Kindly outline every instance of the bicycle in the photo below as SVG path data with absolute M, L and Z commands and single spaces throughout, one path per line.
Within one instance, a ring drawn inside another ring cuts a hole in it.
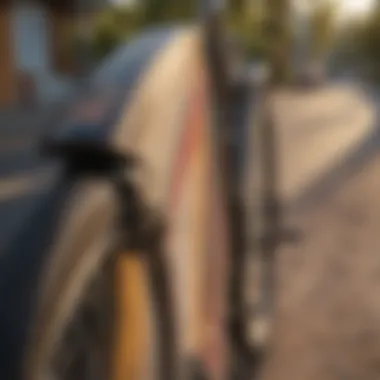
M 46 248 L 45 259 L 38 276 L 39 290 L 29 319 L 31 328 L 25 351 L 26 364 L 23 380 L 55 379 L 174 380 L 185 378 L 221 380 L 236 373 L 236 358 L 243 355 L 246 367 L 251 367 L 255 353 L 247 339 L 247 319 L 242 292 L 241 274 L 242 250 L 243 213 L 236 190 L 231 185 L 230 149 L 224 136 L 216 139 L 219 117 L 207 114 L 219 100 L 217 94 L 221 88 L 209 93 L 207 79 L 203 49 L 196 31 L 182 38 L 181 46 L 188 46 L 181 55 L 170 31 L 158 36 L 156 31 L 141 38 L 139 48 L 132 44 L 129 51 L 139 52 L 116 74 L 104 97 L 98 94 L 82 107 L 71 131 L 47 143 L 46 151 L 64 163 L 63 183 L 66 187 L 63 216 L 50 245 Z M 166 90 L 181 95 L 178 110 L 184 124 L 190 123 L 173 138 L 174 128 L 162 121 L 178 120 L 162 95 L 154 120 L 144 110 L 158 100 L 149 96 L 149 90 L 163 88 L 158 79 L 163 72 L 162 67 L 166 68 L 167 78 L 174 75 L 180 78 L 185 67 L 193 67 L 191 78 L 183 88 L 173 80 Z M 167 152 L 166 157 L 153 164 L 162 152 L 153 153 L 148 144 L 159 137 L 152 127 L 159 120 L 161 140 L 176 141 L 177 151 Z M 152 186 L 142 185 L 138 180 L 139 161 L 152 166 L 152 173 L 161 173 Z M 124 83 L 131 80 L 133 68 L 138 63 L 145 68 L 137 87 Z M 107 115 L 115 113 L 114 103 L 121 97 L 125 103 L 128 94 L 128 108 L 122 112 L 123 104 L 118 103 L 119 117 L 104 120 L 104 103 Z M 186 237 L 179 238 L 181 218 L 189 223 Z M 178 258 L 180 245 L 192 250 Z M 168 156 L 177 164 L 168 171 Z M 194 185 L 195 198 L 184 190 Z M 162 51 L 157 54 L 157 39 L 161 40 Z M 116 124 L 118 128 L 110 134 L 109 127 Z M 141 64 L 155 56 L 152 64 Z M 190 213 L 191 217 L 184 218 L 182 212 Z M 168 235 L 168 226 L 176 230 Z M 196 237 L 192 243 L 187 235 Z M 153 195 L 149 190 L 158 189 Z
M 132 173 L 138 166 L 135 158 L 152 153 L 146 146 L 148 127 L 154 125 L 140 109 L 158 99 L 148 100 L 151 88 L 159 88 L 156 78 L 163 73 L 157 67 L 171 67 L 174 71 L 167 70 L 167 76 L 182 75 L 184 65 L 196 68 L 185 89 L 173 82 L 172 92 L 182 94 L 180 118 L 186 126 L 178 133 L 173 172 L 162 172 L 154 185 L 162 190 L 171 189 L 163 201 L 171 219 L 187 220 L 177 212 L 190 212 L 193 207 L 201 213 L 204 206 L 208 211 L 192 224 L 202 223 L 203 228 L 220 225 L 223 230 L 223 201 L 220 192 L 217 163 L 213 157 L 217 149 L 207 125 L 208 112 L 206 86 L 198 35 L 194 31 L 177 38 L 167 31 L 163 49 L 145 69 L 126 112 L 118 120 L 121 127 L 115 130 L 112 144 L 99 138 L 111 122 L 103 120 L 104 113 L 114 112 L 114 103 L 124 90 L 107 85 L 105 95 L 90 86 L 91 96 L 78 104 L 78 109 L 69 120 L 71 128 L 47 143 L 45 151 L 60 161 L 64 168 L 61 182 L 66 188 L 61 207 L 64 212 L 46 250 L 38 275 L 38 292 L 33 300 L 29 320 L 30 332 L 26 340 L 24 378 L 39 380 L 43 378 L 70 379 L 80 378 L 101 379 L 178 379 L 182 376 L 202 376 L 206 373 L 213 378 L 221 378 L 227 371 L 227 317 L 226 313 L 227 295 L 226 269 L 227 246 L 220 245 L 225 233 L 216 229 L 210 230 L 210 236 L 199 230 L 192 246 L 195 255 L 185 254 L 183 259 L 194 269 L 189 272 L 173 255 L 180 242 L 169 239 L 164 227 L 166 223 L 153 206 L 162 193 L 148 194 L 149 187 L 141 186 Z M 157 42 L 157 31 L 139 39 L 142 47 L 151 39 Z M 171 104 L 162 97 L 160 104 L 171 112 L 169 119 L 174 119 Z M 118 78 L 130 77 L 130 68 L 125 65 Z M 194 188 L 196 198 L 183 190 L 198 184 L 201 188 Z M 176 58 L 179 43 L 190 46 Z M 166 160 L 157 162 L 149 159 L 142 164 L 167 165 Z M 131 65 L 141 61 L 141 57 L 133 57 Z M 197 285 L 198 279 L 204 283 L 200 290 Z M 133 43 L 128 50 L 139 50 Z M 207 287 L 217 289 L 206 294 Z M 138 146 L 141 150 L 139 155 L 133 149 Z M 123 123 L 135 125 L 130 130 Z M 208 248 L 214 255 L 204 255 Z M 123 144 L 126 140 L 130 146 L 128 150 Z M 218 270 L 213 270 L 216 263 L 221 265 Z M 168 128 L 165 136 L 173 136 Z M 201 169 L 204 162 L 208 170 Z M 168 125 L 160 120 L 160 126 Z M 150 45 L 157 49 L 156 42 Z M 197 181 L 194 175 L 202 177 Z

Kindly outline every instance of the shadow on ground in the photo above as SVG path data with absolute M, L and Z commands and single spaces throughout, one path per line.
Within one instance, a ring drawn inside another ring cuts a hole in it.
M 349 153 L 335 164 L 335 165 L 322 175 L 318 177 L 295 199 L 286 206 L 287 211 L 293 213 L 298 212 L 317 204 L 327 196 L 342 187 L 351 178 L 360 172 L 364 165 L 370 161 L 378 152 L 380 147 L 380 113 L 378 109 L 375 121 L 375 126 L 370 134 L 363 140 L 358 143 L 355 147 L 351 149 Z

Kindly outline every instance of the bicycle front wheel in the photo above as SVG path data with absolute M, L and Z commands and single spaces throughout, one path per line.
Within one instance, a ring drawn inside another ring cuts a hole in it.
M 111 185 L 102 181 L 88 180 L 74 186 L 62 223 L 50 253 L 47 266 L 41 273 L 40 289 L 31 326 L 31 336 L 25 354 L 25 380 L 32 380 L 108 380 L 160 380 L 169 373 L 168 360 L 163 358 L 163 353 L 167 356 L 171 349 L 161 338 L 160 330 L 163 325 L 159 320 L 163 306 L 158 304 L 166 297 L 157 293 L 166 291 L 154 282 L 163 277 L 163 266 L 151 263 L 148 255 L 137 252 L 130 252 L 125 248 L 116 244 L 116 221 L 118 204 Z M 170 316 L 167 312 L 165 317 L 170 324 Z M 167 365 L 164 369 L 163 360 Z

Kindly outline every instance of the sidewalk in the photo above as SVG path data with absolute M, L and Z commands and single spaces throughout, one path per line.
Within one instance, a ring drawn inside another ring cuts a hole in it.
M 347 157 L 353 154 L 373 136 L 377 121 L 375 106 L 370 99 L 357 87 L 346 85 L 333 85 L 311 92 L 280 92 L 273 99 L 273 106 L 279 141 L 280 157 L 280 189 L 284 203 L 291 203 L 303 196 L 320 182 L 326 173 L 343 164 Z
M 280 274 L 279 301 L 274 347 L 262 380 L 340 380 L 344 379 L 363 380 L 374 380 L 380 378 L 380 243 L 379 235 L 380 227 L 380 155 L 378 154 L 337 191 L 314 208 L 298 216 L 294 221 L 305 233 L 305 240 L 297 246 L 282 248 L 278 259 L 278 266 Z
M 279 131 L 281 152 L 281 193 L 285 201 L 292 202 L 314 187 L 318 188 L 321 178 L 332 172 L 335 186 L 327 189 L 323 195 L 291 215 L 293 223 L 305 233 L 305 240 L 295 246 L 285 246 L 280 249 L 277 263 L 279 272 L 278 309 L 276 318 L 274 346 L 264 370 L 262 380 L 373 380 L 380 379 L 380 238 L 380 138 L 375 132 L 376 122 L 375 106 L 356 87 L 331 87 L 309 94 L 278 94 L 274 104 Z M 342 181 L 337 168 L 345 168 L 346 177 Z M 365 153 L 355 166 L 352 157 L 358 159 L 363 150 Z

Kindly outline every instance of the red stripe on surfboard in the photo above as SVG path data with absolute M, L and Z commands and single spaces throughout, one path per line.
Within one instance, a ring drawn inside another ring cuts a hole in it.
M 171 192 L 171 205 L 173 208 L 177 204 L 180 192 L 181 192 L 184 181 L 184 176 L 192 155 L 199 141 L 199 138 L 203 122 L 205 94 L 203 87 L 204 87 L 202 82 L 201 84 L 192 96 L 187 116 L 178 154 L 175 164 L 172 177 Z
M 228 239 L 225 206 L 223 199 L 220 178 L 218 174 L 218 165 L 213 165 L 213 172 L 212 189 L 210 203 L 210 209 L 212 217 L 210 229 L 209 252 L 206 276 L 207 286 L 208 292 L 206 293 L 205 306 L 207 325 L 213 327 L 209 332 L 205 342 L 203 357 L 211 379 L 220 379 L 226 368 L 226 358 L 228 354 L 228 344 L 225 330 L 224 329 L 227 316 L 226 294 L 228 294 Z

